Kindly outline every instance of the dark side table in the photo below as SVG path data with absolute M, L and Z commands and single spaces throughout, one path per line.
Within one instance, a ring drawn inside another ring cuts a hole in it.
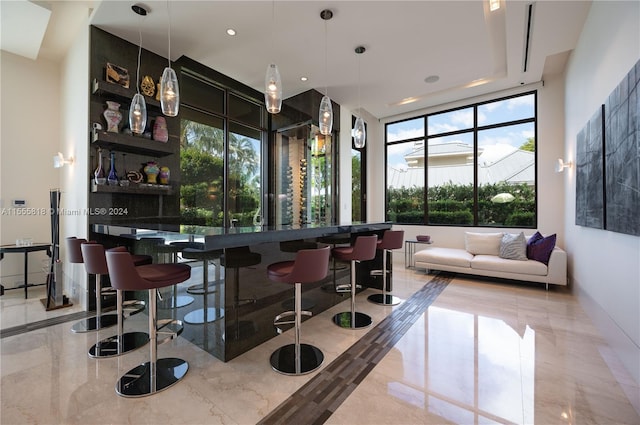
M 51 257 L 51 244 L 37 243 L 36 244 L 26 245 L 0 245 L 0 261 L 4 258 L 4 253 L 20 253 L 24 254 L 24 284 L 13 288 L 6 288 L 9 289 L 16 289 L 24 287 L 25 299 L 28 299 L 28 286 L 40 286 L 45 284 L 28 284 L 28 255 L 30 252 L 41 251 L 46 251 L 48 256 Z

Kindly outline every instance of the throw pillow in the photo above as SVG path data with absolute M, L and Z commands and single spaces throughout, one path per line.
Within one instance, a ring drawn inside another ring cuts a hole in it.
M 500 250 L 500 245 L 502 237 L 502 233 L 477 233 L 465 232 L 465 249 L 470 253 L 474 255 L 492 255 L 499 256 Z
M 556 240 L 556 234 L 552 234 L 552 235 L 542 238 L 530 243 L 527 248 L 528 258 L 532 260 L 538 261 L 548 265 L 551 254 L 555 246 Z
M 516 234 L 504 233 L 500 246 L 500 256 L 501 258 L 525 261 L 527 260 L 527 243 L 523 232 Z
M 528 258 L 531 259 L 531 245 L 537 241 L 543 238 L 543 237 L 537 230 L 533 235 L 527 238 L 527 251 L 526 253 Z

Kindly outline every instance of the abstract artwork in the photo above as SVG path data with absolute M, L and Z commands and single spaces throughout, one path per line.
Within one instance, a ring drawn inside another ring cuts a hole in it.
M 639 91 L 640 71 L 640 59 L 608 97 L 605 104 L 605 203 L 606 229 L 611 231 L 640 236 L 640 95 Z
M 601 106 L 577 135 L 576 148 L 576 214 L 575 221 L 576 225 L 604 229 L 604 192 L 603 169 L 603 111 Z

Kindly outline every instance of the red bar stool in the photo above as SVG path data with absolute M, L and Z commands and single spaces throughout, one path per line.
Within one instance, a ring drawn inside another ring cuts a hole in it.
M 190 278 L 191 272 L 190 266 L 183 264 L 153 264 L 135 267 L 131 255 L 127 252 L 107 250 L 106 257 L 112 284 L 117 289 L 122 291 L 131 290 L 149 290 L 149 326 L 150 360 L 132 369 L 121 377 L 116 384 L 116 393 L 125 397 L 142 397 L 157 393 L 175 384 L 185 376 L 188 370 L 188 362 L 178 358 L 157 358 L 158 333 L 167 336 L 160 343 L 175 338 L 182 330 L 181 322 L 169 319 L 159 322 L 157 318 L 157 303 L 158 289 L 183 282 Z M 168 331 L 163 331 L 164 327 L 168 327 Z
M 382 239 L 377 242 L 377 250 L 383 250 L 383 255 L 382 259 L 383 263 L 383 270 L 371 270 L 371 276 L 382 276 L 383 285 L 382 286 L 383 293 L 373 294 L 368 297 L 368 300 L 373 303 L 388 306 L 396 305 L 404 300 L 387 293 L 387 274 L 391 272 L 387 268 L 387 263 L 392 264 L 392 250 L 402 248 L 404 237 L 404 230 L 386 230 L 383 235 Z
M 123 321 L 125 317 L 128 317 L 144 310 L 146 304 L 142 301 L 137 300 L 123 301 L 123 291 L 116 289 L 117 297 L 117 334 L 109 337 L 98 342 L 89 349 L 89 356 L 95 358 L 102 358 L 118 356 L 137 349 L 147 344 L 149 340 L 149 334 L 142 332 L 130 332 L 124 333 L 123 328 Z M 106 262 L 104 246 L 97 243 L 90 242 L 81 244 L 82 254 L 85 262 L 86 273 L 100 275 L 110 274 Z M 152 258 L 146 255 L 132 255 L 133 262 L 136 266 L 148 264 L 151 264 Z M 125 247 L 113 248 L 123 252 L 127 252 Z
M 96 296 L 96 312 L 95 316 L 79 321 L 72 326 L 71 331 L 75 333 L 83 333 L 98 330 L 116 325 L 118 322 L 118 314 L 102 314 L 101 302 L 104 295 L 112 295 L 114 291 L 110 288 L 102 288 L 101 283 L 101 274 L 96 274 L 95 292 Z M 86 239 L 71 237 L 65 238 L 69 262 L 77 264 L 83 264 L 84 260 L 81 245 L 88 242 Z M 87 271 L 91 275 L 92 273 Z
M 299 250 L 296 255 L 295 260 L 273 263 L 266 268 L 270 280 L 283 283 L 294 284 L 295 294 L 295 317 L 294 322 L 295 342 L 281 347 L 272 353 L 270 360 L 272 368 L 278 372 L 289 375 L 300 375 L 312 372 L 320 366 L 324 359 L 323 353 L 315 346 L 300 343 L 300 333 L 302 310 L 302 292 L 301 287 L 302 283 L 310 283 L 319 281 L 325 278 L 328 272 L 330 249 L 328 245 L 324 248 Z
M 357 285 L 356 284 L 356 262 L 371 260 L 375 258 L 377 241 L 377 235 L 370 236 L 358 236 L 355 241 L 354 245 L 349 247 L 337 247 L 332 250 L 332 254 L 336 260 L 343 261 L 350 261 L 351 273 L 351 310 L 348 312 L 342 312 L 335 315 L 332 320 L 337 325 L 344 328 L 357 329 L 367 327 L 371 325 L 372 321 L 371 317 L 366 314 L 356 311 L 355 302 Z

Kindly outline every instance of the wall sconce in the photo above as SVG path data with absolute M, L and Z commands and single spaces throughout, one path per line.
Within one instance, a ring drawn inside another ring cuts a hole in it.
M 70 156 L 69 159 L 65 159 L 62 153 L 58 151 L 57 155 L 53 155 L 53 164 L 54 168 L 60 168 L 64 166 L 65 164 L 69 164 L 69 165 L 73 164 L 74 160 L 73 156 Z
M 572 168 L 572 161 L 569 161 L 565 163 L 562 159 L 558 159 L 556 164 L 555 166 L 555 170 L 558 174 L 559 173 L 563 172 L 565 168 Z

